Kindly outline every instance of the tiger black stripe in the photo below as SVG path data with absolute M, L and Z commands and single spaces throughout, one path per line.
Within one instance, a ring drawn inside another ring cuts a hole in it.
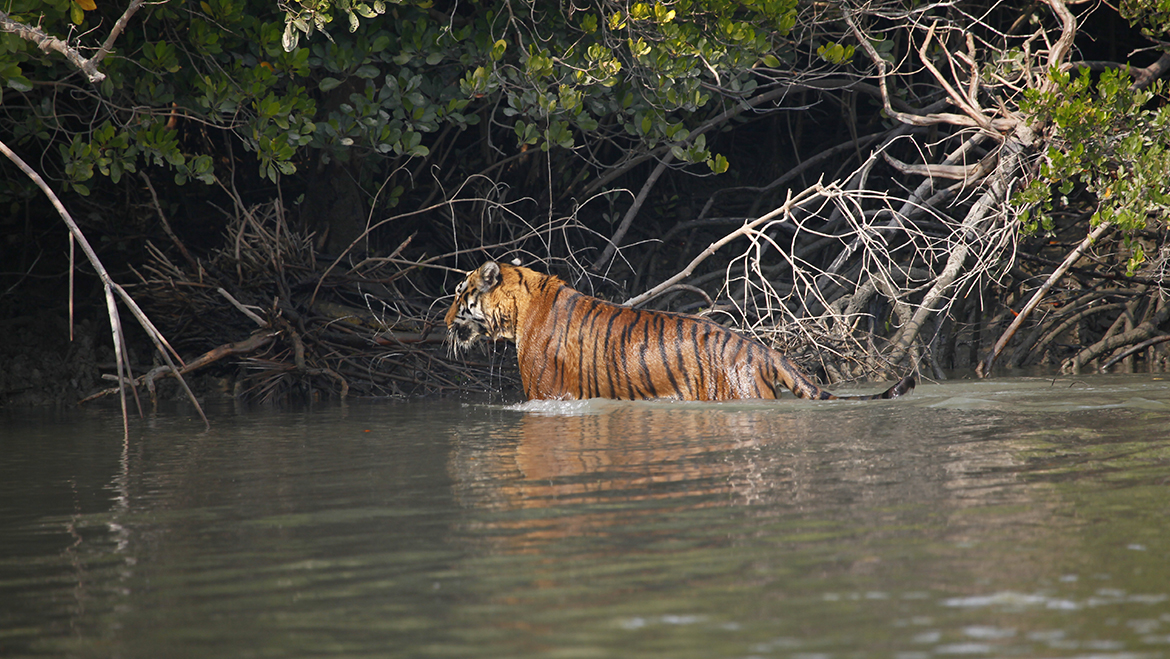
M 635 389 L 629 366 L 629 345 L 630 337 L 633 332 L 638 326 L 641 314 L 641 310 L 633 310 L 634 319 L 623 329 L 620 339 L 620 345 L 621 357 L 626 384 L 630 399 L 636 399 L 640 397 Z M 628 311 L 626 315 L 630 315 Z
M 647 354 L 650 350 L 650 321 L 641 325 L 643 332 L 643 341 L 639 348 L 639 356 L 642 373 L 647 386 L 647 390 L 650 397 L 657 397 L 657 393 L 649 367 L 647 360 Z
M 626 385 L 630 399 L 637 399 L 641 397 L 641 391 L 635 383 L 632 374 L 633 368 L 629 361 L 636 356 L 631 355 L 631 343 L 633 339 L 632 334 L 638 327 L 637 323 L 633 322 L 629 322 L 622 334 L 621 348 L 623 365 L 623 371 L 625 375 Z M 636 319 L 639 312 L 635 311 L 634 314 Z
M 579 347 L 584 346 L 587 333 L 591 335 L 596 319 L 596 308 L 602 304 L 601 300 L 593 299 L 589 301 L 589 308 L 583 311 L 583 320 L 579 323 L 578 342 L 579 349 L 577 350 L 578 362 L 577 366 L 579 398 L 584 399 L 592 397 L 593 388 L 588 386 L 589 380 L 586 376 L 584 357 L 584 350 Z M 596 371 L 594 367 L 591 371 L 595 378 Z
M 544 343 L 535 354 L 541 363 L 540 366 L 542 371 L 549 366 L 548 361 L 550 347 L 556 338 L 557 333 L 555 330 L 546 333 L 544 337 Z M 554 297 L 552 313 L 552 324 L 554 328 L 558 326 L 557 323 L 560 311 L 559 306 L 555 304 L 556 300 L 559 296 L 559 291 Z
M 583 318 L 580 324 L 583 330 L 578 333 L 577 358 L 577 370 L 579 398 L 585 399 L 594 397 L 592 380 L 591 375 L 594 371 L 586 368 L 585 353 L 586 340 L 587 336 L 585 329 L 591 330 L 595 320 L 592 314 L 600 301 L 594 300 L 589 300 L 589 308 L 583 312 Z
M 601 379 L 602 369 L 606 369 L 606 375 L 608 376 L 608 359 L 605 352 L 605 344 L 597 340 L 600 325 L 608 322 L 606 315 L 609 306 L 601 303 L 594 311 L 594 316 L 592 324 L 593 329 L 590 333 L 592 348 L 592 358 L 589 367 L 593 382 L 591 394 L 596 397 L 601 397 L 605 396 Z
M 551 306 L 553 311 L 552 316 L 551 323 L 554 328 L 559 326 L 556 324 L 560 314 L 560 306 L 556 304 L 556 303 L 560 296 L 560 292 L 559 290 L 555 293 Z M 555 337 L 555 332 L 550 332 L 546 334 L 544 345 L 542 346 L 541 353 L 547 356 L 549 347 Z
M 618 387 L 627 390 L 630 399 L 636 398 L 631 375 L 633 368 L 632 357 L 629 346 L 630 340 L 629 334 L 634 326 L 630 321 L 631 312 L 625 309 L 620 316 L 618 326 L 622 328 L 618 335 L 618 341 L 619 361 L 622 369 L 618 372 Z
M 726 378 L 726 374 L 719 371 L 718 364 L 722 363 L 718 351 L 715 340 L 713 340 L 710 334 L 710 327 L 705 327 L 705 331 L 703 337 L 704 348 L 708 356 L 708 364 L 711 368 L 710 377 L 710 388 L 715 392 L 714 397 L 718 398 L 723 395 L 722 385 Z
M 727 353 L 727 344 L 734 336 L 729 332 L 725 332 L 721 342 L 717 351 L 718 360 L 714 363 L 732 364 L 734 362 Z M 723 384 L 727 385 L 725 375 Z M 723 395 L 722 390 L 719 395 Z
M 685 361 L 685 352 L 690 349 L 691 344 L 683 345 L 683 339 L 685 334 L 684 329 L 684 324 L 682 317 L 675 317 L 674 334 L 674 341 L 672 342 L 674 346 L 681 380 L 685 383 L 688 391 L 687 399 L 696 399 L 697 393 L 692 383 L 692 379 L 689 375 L 689 370 Z
M 567 324 L 557 332 L 558 338 L 554 355 L 554 359 L 556 366 L 555 370 L 558 380 L 558 388 L 566 393 L 574 390 L 573 381 L 573 374 L 570 368 L 572 351 L 567 348 L 570 344 L 571 325 Z M 571 312 L 567 318 L 572 319 Z
M 605 332 L 605 350 L 610 350 L 610 337 L 613 336 L 613 323 L 621 317 L 621 307 L 613 307 L 613 313 L 610 317 L 610 322 L 606 323 Z M 610 385 L 610 396 L 618 398 L 618 387 L 613 386 L 613 371 L 609 366 L 615 359 L 606 359 L 605 364 L 605 378 Z M 626 357 L 625 352 L 618 351 L 618 355 L 621 359 L 622 368 L 625 368 L 626 362 Z
M 697 399 L 704 399 L 707 388 L 705 380 L 705 372 L 703 360 L 699 352 L 700 348 L 698 335 L 699 323 L 690 323 L 691 345 L 693 350 L 698 373 L 696 377 L 696 382 L 692 391 L 692 395 Z M 680 348 L 680 360 L 681 362 L 682 351 Z
M 597 319 L 595 326 L 605 321 L 607 338 L 604 342 L 596 340 L 597 333 L 594 334 L 591 370 L 593 374 L 594 386 L 593 396 L 604 397 L 613 397 L 612 388 L 612 374 L 610 370 L 612 361 L 608 352 L 608 337 L 612 331 L 612 315 L 609 305 L 601 305 L 597 312 Z M 604 390 L 602 379 L 603 373 L 610 389 Z M 608 319 L 605 314 L 609 314 Z
M 782 381 L 781 373 L 773 359 L 773 362 L 769 364 L 768 375 L 768 383 L 771 388 L 775 398 L 781 398 L 781 392 L 778 383 Z
M 666 327 L 666 316 L 656 316 L 655 323 L 658 329 L 658 335 L 659 351 L 661 355 L 663 366 L 675 396 L 681 398 L 683 397 L 683 393 L 679 385 L 671 366 L 671 361 L 667 352 Z
M 565 289 L 560 287 L 555 293 L 553 302 L 554 314 L 552 326 L 553 330 L 549 332 L 542 359 L 547 363 L 551 359 L 553 381 L 557 383 L 562 391 L 564 390 L 565 376 L 561 354 L 562 348 L 565 344 L 570 325 L 568 321 L 572 321 L 572 308 L 580 298 L 575 296 L 565 316 L 567 322 L 559 323 L 557 321 L 561 314 L 563 305 L 557 303 Z M 550 356 L 549 347 L 553 348 Z
M 605 344 L 597 340 L 599 326 L 604 320 L 608 304 L 598 304 L 597 309 L 593 309 L 593 321 L 590 333 L 590 343 L 592 343 L 593 354 L 589 366 L 590 374 L 593 379 L 593 388 L 590 392 L 595 397 L 604 397 L 605 393 L 601 393 L 601 371 L 608 362 L 605 351 Z

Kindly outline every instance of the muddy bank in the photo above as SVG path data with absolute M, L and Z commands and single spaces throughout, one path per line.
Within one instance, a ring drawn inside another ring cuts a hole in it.
M 4 338 L 0 345 L 0 398 L 0 406 L 70 405 L 102 387 L 99 363 L 113 363 L 113 352 L 110 344 L 108 324 L 102 328 L 87 318 L 75 326 L 71 342 L 66 309 L 42 308 L 22 315 L 0 319 L 0 333 Z
M 29 300 L 24 308 L 33 310 L 16 315 L 10 312 L 0 319 L 0 365 L 0 407 L 12 408 L 77 406 L 81 401 L 114 385 L 115 364 L 109 323 L 106 318 L 83 318 L 75 323 L 71 338 L 66 304 L 43 304 L 47 300 L 40 298 L 40 309 Z M 235 366 L 226 364 L 222 367 L 188 377 L 188 382 L 201 400 L 230 397 L 232 392 L 227 372 Z M 140 332 L 128 332 L 128 350 L 137 375 L 147 371 L 153 359 L 153 348 Z M 157 389 L 162 400 L 183 398 L 183 394 L 174 383 L 163 381 Z M 116 405 L 116 396 L 92 402 L 85 405 Z

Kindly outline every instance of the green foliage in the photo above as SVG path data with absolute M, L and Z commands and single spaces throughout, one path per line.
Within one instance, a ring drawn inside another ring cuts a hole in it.
M 1170 107 L 1148 108 L 1161 86 L 1140 90 L 1132 89 L 1127 74 L 1116 70 L 1104 72 L 1095 83 L 1087 69 L 1075 76 L 1057 70 L 1049 73 L 1054 86 L 1048 91 L 1029 90 L 1021 107 L 1034 121 L 1048 125 L 1053 134 L 1036 178 L 1013 197 L 1013 204 L 1021 208 L 1020 219 L 1026 232 L 1053 229 L 1050 213 L 1056 206 L 1066 205 L 1068 198 L 1081 191 L 1097 206 L 1092 218 L 1093 225 L 1109 221 L 1130 234 L 1146 228 L 1152 217 L 1165 221 L 1170 210 L 1170 193 L 1164 183 L 1170 179 Z M 1145 257 L 1136 245 L 1127 269 L 1131 274 Z
M 1170 32 L 1170 0 L 1122 0 L 1118 7 L 1119 13 L 1133 25 L 1140 27 L 1145 35 L 1155 40 L 1162 40 L 1164 36 Z
M 818 55 L 825 61 L 835 65 L 841 65 L 849 62 L 852 58 L 855 51 L 855 47 L 851 45 L 844 45 L 833 42 L 829 42 L 818 47 L 817 51 Z
M 789 39 L 797 19 L 797 0 L 677 0 L 673 2 L 598 3 L 585 12 L 554 4 L 517 6 L 496 0 L 436 10 L 429 0 L 358 2 L 351 0 L 298 0 L 287 13 L 269 0 L 205 0 L 187 5 L 147 4 L 117 42 L 117 57 L 106 58 L 101 68 L 108 78 L 97 88 L 64 95 L 30 80 L 77 80 L 68 62 L 12 35 L 0 34 L 0 91 L 10 122 L 4 137 L 25 149 L 53 154 L 46 173 L 79 194 L 92 194 L 101 178 L 118 185 L 126 174 L 153 167 L 167 171 L 176 183 L 205 182 L 247 169 L 271 183 L 302 174 L 307 162 L 351 161 L 372 190 L 406 159 L 431 159 L 440 136 L 478 126 L 500 156 L 535 147 L 565 162 L 610 147 L 629 156 L 666 146 L 681 163 L 698 165 L 702 172 L 724 173 L 730 164 L 696 128 L 740 99 L 752 97 L 761 79 L 754 67 L 783 68 L 807 51 Z M 80 18 L 81 47 L 94 48 L 125 6 L 88 0 L 10 0 L 12 18 L 64 36 Z M 820 55 L 837 65 L 849 61 L 853 49 L 828 42 Z M 332 29 L 335 17 L 346 29 Z
M 505 18 L 516 14 L 507 3 L 482 3 L 464 23 L 439 20 L 420 3 L 404 2 L 392 8 L 398 32 L 386 32 L 389 47 L 398 49 L 392 63 L 420 72 L 431 91 L 403 117 L 388 107 L 390 121 L 410 122 L 415 111 L 432 120 L 414 130 L 426 133 L 443 124 L 472 125 L 478 117 L 465 111 L 466 102 L 500 108 L 501 120 L 510 123 L 518 146 L 538 146 L 543 150 L 572 149 L 588 141 L 623 138 L 646 149 L 667 142 L 683 162 L 707 163 L 712 172 L 726 171 L 726 158 L 712 156 L 702 144 L 689 143 L 690 130 L 684 126 L 695 113 L 719 108 L 724 100 L 710 93 L 712 86 L 726 89 L 731 95 L 750 95 L 758 84 L 750 69 L 760 63 L 779 65 L 775 52 L 790 47 L 785 38 L 796 22 L 796 0 L 769 0 L 741 3 L 728 0 L 682 0 L 675 2 L 600 3 L 596 12 L 567 12 L 554 5 L 532 7 L 525 20 L 540 23 L 540 35 L 506 29 Z M 303 35 L 327 28 L 335 15 L 367 17 L 341 0 L 304 0 L 287 17 L 288 25 Z M 391 27 L 384 19 L 360 21 L 356 34 L 380 32 Z M 422 72 L 425 65 L 459 72 L 457 90 L 446 87 L 452 79 L 429 68 Z M 465 105 L 445 110 L 456 98 Z M 285 39 L 286 48 L 297 40 Z
M 138 28 L 123 32 L 116 47 L 119 57 L 107 58 L 101 66 L 107 78 L 94 93 L 57 94 L 47 87 L 33 87 L 26 80 L 65 80 L 73 73 L 61 56 L 39 52 L 34 45 L 10 35 L 0 35 L 0 47 L 6 54 L 0 73 L 7 87 L 21 94 L 4 98 L 6 110 L 25 119 L 14 126 L 9 140 L 30 149 L 36 144 L 61 156 L 58 178 L 79 194 L 91 193 L 93 176 L 101 174 L 117 185 L 123 174 L 147 166 L 168 169 L 180 185 L 190 180 L 214 182 L 214 144 L 205 138 L 207 129 L 228 131 L 256 156 L 260 174 L 272 180 L 295 171 L 295 152 L 310 143 L 316 130 L 316 104 L 299 81 L 310 72 L 309 51 L 286 53 L 280 45 L 280 26 L 270 9 L 267 21 L 262 17 L 268 4 L 243 0 L 204 0 L 193 13 L 174 11 L 166 5 L 144 7 L 135 20 L 147 17 Z M 112 25 L 124 8 L 122 3 L 98 6 L 89 0 L 65 3 L 13 0 L 12 17 L 27 24 L 40 24 L 49 34 L 68 35 L 68 24 L 76 22 L 76 7 L 84 9 L 82 30 L 95 29 L 94 42 L 103 35 L 100 26 Z

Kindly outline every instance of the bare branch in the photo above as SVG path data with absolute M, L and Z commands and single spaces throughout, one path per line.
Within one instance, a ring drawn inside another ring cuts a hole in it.
M 852 12 L 846 8 L 842 10 L 844 19 L 863 49 L 878 68 L 879 88 L 884 110 L 889 116 L 903 123 L 915 126 L 931 126 L 946 124 L 962 127 L 979 127 L 1000 132 L 1006 132 L 1012 130 L 1018 122 L 1015 118 L 1000 118 L 990 119 L 980 113 L 974 113 L 970 116 L 951 113 L 934 112 L 920 115 L 894 109 L 888 87 L 889 64 L 876 50 L 871 43 L 869 38 L 858 26 Z M 953 93 L 951 99 L 960 99 L 959 94 Z M 923 60 L 929 66 L 928 60 L 923 54 Z M 980 115 L 982 119 L 976 119 L 974 115 Z
M 144 0 L 132 0 L 127 8 L 115 23 L 106 39 L 98 50 L 87 62 L 87 66 L 92 68 L 92 72 L 101 75 L 96 69 L 98 65 L 113 49 L 114 43 L 118 37 L 124 30 L 130 19 L 139 9 L 144 4 Z M 84 69 L 88 75 L 91 71 L 90 69 Z
M 981 110 L 973 100 L 966 97 L 953 87 L 950 83 L 933 64 L 927 52 L 934 35 L 937 25 L 936 21 L 928 30 L 926 36 L 918 50 L 919 55 L 923 64 L 931 73 L 946 92 L 951 101 L 968 115 L 978 126 L 987 130 L 991 130 L 991 123 L 989 119 Z
M 1140 351 L 1160 343 L 1170 341 L 1170 335 L 1160 335 L 1130 347 L 1101 365 L 1100 369 L 1102 372 L 1106 371 L 1112 366 L 1118 362 Z
M 179 373 L 172 359 L 172 354 L 182 363 L 181 359 L 159 331 L 124 289 L 112 279 L 90 244 L 60 200 L 39 174 L 5 144 L 0 141 L 0 151 L 15 164 L 43 191 L 68 227 L 72 236 L 81 247 L 103 284 L 116 352 L 120 387 L 124 387 L 125 378 L 124 368 L 129 366 L 128 357 L 124 350 L 124 336 L 116 303 L 115 295 L 121 298 L 154 343 L 163 358 L 175 374 L 208 428 L 209 423 L 198 401 Z M 124 429 L 127 436 L 129 431 L 124 388 L 121 394 Z
M 1103 223 L 1088 234 L 1082 242 L 1068 255 L 1060 266 L 1055 269 L 1015 318 L 1011 324 L 1000 337 L 987 357 L 977 365 L 976 372 L 979 377 L 984 378 L 989 376 L 994 362 L 1007 344 L 1017 332 L 1019 328 L 1051 288 L 1083 253 L 1113 225 L 1107 223 Z
M 1160 309 L 1148 319 L 1132 329 L 1106 338 L 1083 350 L 1074 357 L 1066 361 L 1062 366 L 1062 371 L 1075 373 L 1092 360 L 1120 347 L 1147 340 L 1155 336 L 1158 332 L 1158 328 L 1170 318 L 1170 305 L 1159 299 Z
M 38 27 L 31 26 L 12 19 L 8 13 L 0 10 L 0 31 L 10 33 L 35 44 L 44 52 L 56 51 L 65 57 L 70 63 L 84 74 L 91 83 L 100 83 L 107 77 L 98 70 L 98 65 L 112 50 L 115 41 L 124 30 L 129 20 L 144 3 L 144 0 L 131 0 L 129 5 L 112 28 L 105 41 L 91 57 L 87 59 L 76 49 L 64 41 L 48 34 Z
M 881 153 L 887 162 L 903 173 L 939 178 L 967 181 L 974 181 L 980 179 L 991 171 L 995 163 L 995 158 L 987 158 L 971 165 L 964 166 L 935 164 L 918 165 L 905 163 L 893 158 L 887 151 Z
M 709 245 L 682 270 L 663 282 L 643 293 L 622 303 L 627 306 L 637 306 L 679 283 L 693 273 L 696 267 L 723 247 L 734 240 L 747 234 L 763 224 L 789 214 L 802 203 L 824 193 L 824 188 L 819 183 L 794 196 L 790 194 L 784 204 L 770 212 L 745 224 L 741 227 Z
M 974 234 L 994 208 L 1004 200 L 1010 183 L 1016 175 L 1023 151 L 1031 146 L 1035 137 L 1026 125 L 1020 124 L 1013 136 L 1006 140 L 1002 148 L 1003 152 L 994 180 L 984 193 L 970 209 L 955 234 L 957 240 L 942 271 L 938 276 L 910 321 L 903 326 L 893 341 L 895 345 L 891 358 L 896 363 L 904 357 L 911 344 L 923 327 L 929 316 L 937 311 L 936 306 L 942 303 L 944 296 L 955 283 L 971 250 Z
M 1066 5 L 1064 0 L 1044 0 L 1062 22 L 1062 34 L 1049 52 L 1048 69 L 1060 67 L 1070 52 L 1077 31 L 1076 19 Z
M 673 152 L 667 152 L 642 186 L 619 226 L 610 239 L 602 253 L 590 268 L 595 273 L 601 272 L 613 257 L 630 226 L 633 220 L 637 215 L 657 181 L 673 160 Z
M 30 26 L 14 20 L 5 11 L 0 11 L 0 31 L 13 34 L 25 40 L 32 42 L 44 52 L 55 51 L 61 54 L 78 69 L 86 73 L 90 81 L 95 83 L 104 80 L 105 75 L 99 72 L 89 73 L 86 68 L 88 61 L 76 50 L 63 41 L 46 33 L 38 27 Z

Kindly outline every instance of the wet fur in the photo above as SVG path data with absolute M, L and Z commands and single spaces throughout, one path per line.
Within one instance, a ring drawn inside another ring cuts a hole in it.
M 464 352 L 482 338 L 511 340 L 516 342 L 522 382 L 528 399 L 584 399 L 596 397 L 622 399 L 672 398 L 686 400 L 778 399 L 784 386 L 801 398 L 821 400 L 843 398 L 866 399 L 894 398 L 911 392 L 916 382 L 909 375 L 884 392 L 867 396 L 839 397 L 820 388 L 777 351 L 704 318 L 670 312 L 639 310 L 614 304 L 575 291 L 558 278 L 521 267 L 489 262 L 470 272 L 460 285 L 445 319 L 454 353 Z

